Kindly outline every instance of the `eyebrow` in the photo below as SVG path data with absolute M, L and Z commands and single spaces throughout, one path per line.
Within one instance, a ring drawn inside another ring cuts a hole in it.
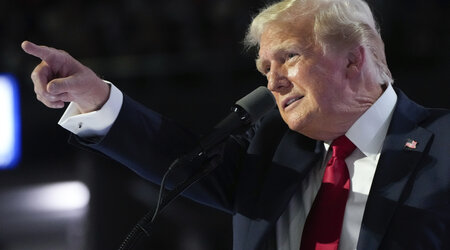
M 260 59 L 258 55 L 258 58 L 255 59 L 255 62 L 257 70 L 263 74 L 265 74 L 263 71 L 262 67 L 263 67 L 262 63 L 263 64 L 261 57 Z

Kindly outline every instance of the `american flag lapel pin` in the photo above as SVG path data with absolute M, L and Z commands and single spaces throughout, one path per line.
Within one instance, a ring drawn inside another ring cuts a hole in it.
M 416 149 L 417 147 L 418 142 L 414 140 L 410 139 L 407 139 L 407 140 L 404 146 L 405 149 L 412 150 Z

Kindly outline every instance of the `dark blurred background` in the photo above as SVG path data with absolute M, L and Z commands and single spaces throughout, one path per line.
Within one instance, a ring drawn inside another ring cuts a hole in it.
M 65 143 L 68 133 L 56 124 L 64 110 L 50 110 L 36 100 L 29 74 L 40 61 L 20 51 L 20 42 L 27 40 L 65 50 L 107 80 L 111 81 L 125 93 L 155 110 L 175 119 L 198 133 L 205 132 L 224 116 L 235 101 L 256 87 L 265 84 L 265 80 L 254 68 L 255 51 L 245 52 L 241 42 L 252 16 L 269 1 L 258 0 L 167 0 L 163 1 L 141 0 L 80 0 L 76 1 L 36 0 L 2 0 L 0 4 L 0 73 L 12 73 L 18 79 L 21 99 L 22 135 L 22 157 L 16 168 L 0 171 L 0 250 L 79 249 L 117 249 L 126 234 L 140 217 L 147 211 L 154 208 L 157 192 L 156 186 L 145 181 L 123 166 L 99 155 L 82 151 Z M 387 60 L 395 80 L 395 86 L 401 88 L 409 97 L 426 106 L 449 108 L 450 34 L 450 5 L 448 0 L 373 0 L 369 1 L 380 24 L 386 46 Z M 231 249 L 231 227 L 230 216 L 182 198 L 176 201 L 160 218 L 151 237 L 136 249 L 189 250 Z

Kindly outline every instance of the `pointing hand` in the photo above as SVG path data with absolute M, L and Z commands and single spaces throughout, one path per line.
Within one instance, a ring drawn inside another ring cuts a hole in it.
M 24 52 L 39 58 L 43 61 L 35 67 L 31 75 L 31 78 L 34 84 L 34 90 L 37 96 L 37 99 L 50 108 L 64 108 L 64 102 L 73 102 L 78 105 L 79 109 L 83 113 L 89 112 L 100 109 L 109 97 L 109 86 L 90 69 L 82 64 L 64 51 L 45 46 L 40 46 L 25 40 L 21 45 Z

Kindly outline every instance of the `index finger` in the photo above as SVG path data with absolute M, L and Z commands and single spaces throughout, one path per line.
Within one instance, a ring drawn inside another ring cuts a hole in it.
M 28 41 L 24 41 L 21 45 L 22 49 L 27 53 L 34 56 L 39 58 L 44 61 L 48 62 L 50 60 L 51 56 L 53 56 L 58 53 L 56 49 L 45 46 L 40 46 Z

